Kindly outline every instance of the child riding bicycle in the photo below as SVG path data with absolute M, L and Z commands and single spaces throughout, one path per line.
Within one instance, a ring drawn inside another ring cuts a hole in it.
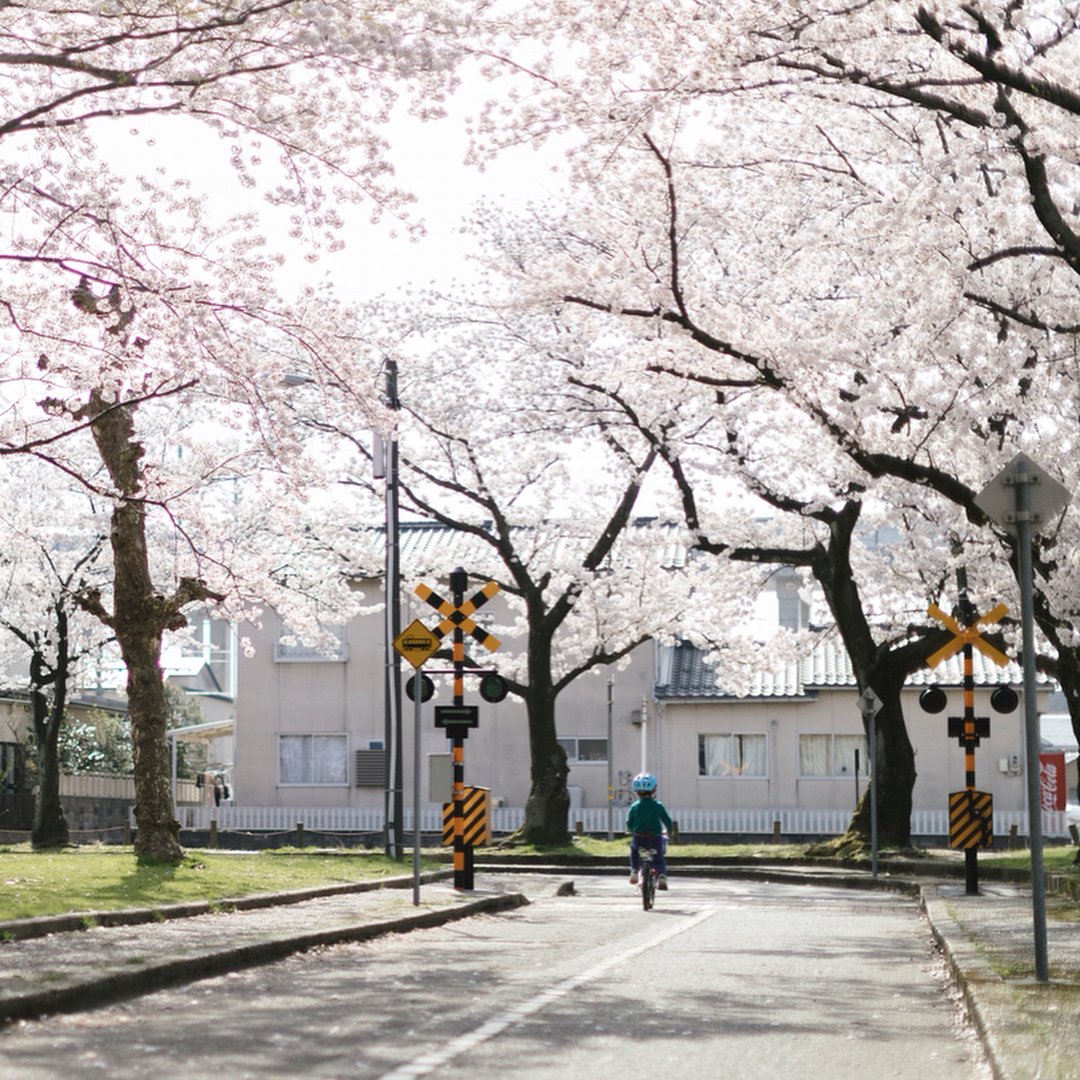
M 632 786 L 637 798 L 627 811 L 626 830 L 631 833 L 630 850 L 631 873 L 630 884 L 635 885 L 639 882 L 640 848 L 652 849 L 656 852 L 653 863 L 658 874 L 657 889 L 667 890 L 665 851 L 667 838 L 664 832 L 672 829 L 672 821 L 663 804 L 656 799 L 657 779 L 650 774 L 641 772 L 632 780 Z

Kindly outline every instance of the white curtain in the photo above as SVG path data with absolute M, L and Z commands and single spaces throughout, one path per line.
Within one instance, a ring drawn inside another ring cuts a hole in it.
M 855 751 L 859 752 L 859 774 L 864 777 L 869 771 L 869 760 L 867 750 L 867 741 L 864 735 L 834 735 L 834 746 L 835 772 L 840 775 L 851 776 L 855 775 Z
M 767 775 L 766 764 L 766 738 L 764 734 L 738 735 L 733 737 L 739 749 L 738 775 L 746 776 L 763 777 Z
M 347 763 L 347 739 L 344 735 L 312 736 L 312 784 L 346 784 L 348 780 Z
M 348 783 L 347 735 L 280 735 L 279 740 L 279 775 L 281 784 L 343 785 Z
M 735 734 L 731 735 L 699 735 L 699 775 L 725 777 L 751 776 L 756 777 L 766 776 L 766 738 L 764 734 Z
M 701 775 L 712 776 L 720 776 L 731 775 L 731 736 L 713 735 L 699 737 L 700 743 L 699 747 L 700 769 Z
M 311 763 L 310 759 L 311 747 L 310 736 L 283 736 L 279 737 L 279 781 L 284 784 L 302 784 L 311 782 Z
M 800 734 L 799 739 L 799 772 L 801 776 L 827 776 L 831 774 L 830 763 L 830 746 L 831 736 L 827 734 Z

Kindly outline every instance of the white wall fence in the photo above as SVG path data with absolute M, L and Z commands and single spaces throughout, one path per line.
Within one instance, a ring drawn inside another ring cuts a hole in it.
M 212 819 L 220 830 L 272 832 L 294 831 L 298 823 L 313 832 L 382 832 L 384 817 L 382 808 L 311 808 L 220 806 L 178 806 L 175 810 L 183 828 L 209 829 Z M 670 810 L 671 816 L 678 823 L 680 834 L 715 834 L 773 836 L 775 822 L 779 822 L 782 836 L 831 836 L 843 834 L 851 820 L 851 810 L 766 809 L 762 810 Z M 914 811 L 911 818 L 912 837 L 944 837 L 948 835 L 948 811 Z M 569 811 L 568 826 L 573 831 L 579 822 L 585 833 L 604 834 L 608 828 L 607 808 L 580 808 Z M 503 807 L 491 809 L 491 830 L 498 835 L 513 832 L 524 820 L 524 809 Z M 1023 812 L 994 812 L 994 835 L 1007 837 L 1015 824 L 1019 836 L 1027 836 L 1027 815 Z M 1046 812 L 1043 816 L 1044 837 L 1061 838 L 1070 836 L 1065 812 Z M 438 807 L 421 810 L 421 830 L 430 833 L 442 830 L 442 817 Z M 615 832 L 621 834 L 625 811 L 617 808 L 612 817 Z M 404 832 L 409 835 L 413 827 L 411 807 L 405 810 Z
M 81 797 L 105 799 L 119 799 L 134 800 L 135 796 L 134 778 L 129 774 L 97 773 L 85 773 L 76 775 L 60 774 L 60 797 Z M 179 804 L 203 802 L 203 793 L 193 781 L 177 780 L 176 785 L 176 799 Z
M 135 796 L 134 780 L 130 775 L 118 774 L 96 773 L 98 774 L 60 775 L 59 784 L 61 797 L 82 797 L 108 799 L 124 799 L 133 800 Z

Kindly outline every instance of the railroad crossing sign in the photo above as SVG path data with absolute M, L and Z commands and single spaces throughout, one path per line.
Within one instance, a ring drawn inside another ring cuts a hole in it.
M 437 636 L 428 629 L 418 618 L 412 622 L 393 642 L 393 647 L 418 670 L 437 650 L 441 642 L 441 635 Z
M 953 639 L 929 657 L 927 663 L 932 667 L 963 650 L 963 717 L 948 717 L 948 736 L 957 738 L 965 753 L 965 790 L 949 794 L 950 846 L 965 850 L 967 894 L 978 894 L 977 848 L 993 846 L 992 795 L 975 789 L 975 750 L 990 733 L 989 718 L 975 716 L 974 698 L 973 650 L 977 649 L 1000 666 L 1007 666 L 1009 658 L 982 638 L 979 626 L 995 624 L 1009 611 L 1004 604 L 997 605 L 984 615 L 978 617 L 968 597 L 966 567 L 958 567 L 959 611 L 965 626 L 932 603 L 927 612 L 955 635 Z M 932 691 L 925 691 L 920 700 L 926 710 L 937 713 L 946 706 L 945 694 L 938 688 L 931 701 Z
M 464 705 L 464 678 L 465 668 L 464 637 L 466 633 L 490 651 L 498 649 L 499 641 L 475 623 L 471 616 L 499 590 L 499 586 L 491 580 L 468 601 L 463 598 L 469 575 L 459 566 L 448 577 L 453 600 L 448 602 L 422 583 L 414 591 L 442 615 L 443 619 L 431 633 L 437 640 L 452 632 L 454 674 L 453 679 L 454 705 L 436 707 L 436 726 L 444 729 L 452 742 L 453 779 L 452 810 L 449 816 L 453 839 L 454 888 L 468 890 L 473 889 L 473 846 L 466 828 L 466 817 L 464 775 L 464 742 L 469 730 L 478 725 L 478 707 Z
M 968 643 L 1000 666 L 1007 666 L 1009 658 L 982 638 L 978 625 L 991 625 L 999 621 L 1009 610 L 1004 604 L 998 604 L 984 615 L 976 617 L 970 625 L 962 627 L 956 619 L 942 611 L 936 604 L 931 604 L 927 610 L 929 615 L 941 623 L 955 635 L 954 639 L 926 659 L 928 666 L 933 667 L 952 656 Z
M 458 629 L 470 636 L 490 651 L 494 652 L 499 648 L 500 642 L 472 620 L 471 615 L 499 591 L 499 587 L 494 581 L 490 581 L 469 600 L 457 606 L 439 596 L 425 584 L 418 584 L 414 591 L 420 597 L 426 601 L 445 617 L 431 633 L 440 639 L 448 633 Z

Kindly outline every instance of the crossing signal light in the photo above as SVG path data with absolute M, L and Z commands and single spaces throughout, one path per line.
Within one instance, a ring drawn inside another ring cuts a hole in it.
M 428 701 L 433 696 L 435 687 L 431 678 L 424 674 L 417 674 L 408 679 L 405 686 L 406 696 L 412 701 L 416 701 L 416 684 L 419 679 L 420 686 L 420 701 L 423 703 Z
M 992 708 L 998 713 L 1007 714 L 1012 713 L 1017 708 L 1019 701 L 1017 693 L 1010 686 L 999 686 L 992 692 L 990 700 Z
M 931 686 L 922 691 L 919 698 L 920 705 L 923 710 L 931 714 L 938 714 L 946 708 L 947 698 L 945 693 L 939 686 Z
M 508 695 L 508 686 L 506 680 L 500 675 L 490 672 L 482 677 L 479 687 L 479 692 L 484 701 L 492 704 L 501 702 Z

